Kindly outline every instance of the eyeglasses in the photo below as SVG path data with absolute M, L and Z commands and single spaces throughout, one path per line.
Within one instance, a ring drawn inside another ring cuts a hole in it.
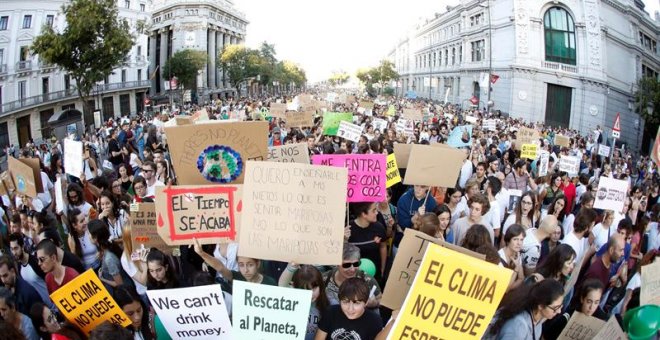
M 149 172 L 153 172 L 153 170 L 151 169 L 142 169 L 141 168 L 142 172 L 148 173 Z
M 38 263 L 42 263 L 46 262 L 49 258 L 50 257 L 40 257 L 36 260 L 38 260 Z
M 115 188 L 121 187 L 121 184 L 113 184 L 112 187 Z
M 48 322 L 53 323 L 57 322 L 57 319 L 55 315 L 56 314 L 50 313 L 47 319 Z
M 533 203 L 534 202 L 522 200 L 521 203 L 527 205 L 532 205 Z
M 356 268 L 360 266 L 361 264 L 361 260 L 360 260 L 356 262 L 342 263 L 342 268 L 347 269 L 351 268 L 352 267 L 356 267 Z
M 140 185 L 134 185 L 134 189 L 136 190 L 140 190 L 145 188 L 144 186 Z
M 545 306 L 550 309 L 554 312 L 556 313 L 557 312 L 561 310 L 563 306 L 563 304 L 558 305 L 560 306 Z

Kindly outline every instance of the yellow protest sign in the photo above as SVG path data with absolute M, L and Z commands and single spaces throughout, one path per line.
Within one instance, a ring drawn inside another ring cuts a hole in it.
M 83 331 L 88 334 L 96 327 L 100 324 L 106 321 L 125 327 L 129 326 L 132 322 L 112 298 L 94 271 L 89 269 L 68 283 L 51 294 L 50 298 L 68 321 L 77 326 Z
M 538 145 L 534 144 L 523 144 L 521 150 L 521 158 L 525 158 L 534 160 L 537 156 L 538 149 Z
M 398 167 L 396 162 L 396 158 L 394 153 L 387 155 L 386 179 L 386 187 L 388 188 L 392 186 L 397 183 L 401 183 L 401 179 Z
M 392 105 L 391 104 L 388 108 L 387 112 L 386 110 L 386 115 L 389 116 L 394 116 L 396 114 L 396 110 L 394 106 Z
M 510 270 L 434 244 L 429 244 L 412 286 L 390 334 L 387 339 L 480 339 L 485 332 L 507 288 L 512 274 Z

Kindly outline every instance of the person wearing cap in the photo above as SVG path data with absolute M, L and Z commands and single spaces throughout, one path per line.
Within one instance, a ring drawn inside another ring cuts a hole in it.
M 537 188 L 537 185 L 532 179 L 527 170 L 527 166 L 526 161 L 521 159 L 517 161 L 514 165 L 514 167 L 505 178 L 504 187 L 509 190 L 519 190 L 522 192 L 526 191 L 528 185 L 534 192 Z
M 268 146 L 280 146 L 284 144 L 283 139 L 281 135 L 281 131 L 279 127 L 274 127 L 271 132 L 271 136 L 268 141 Z

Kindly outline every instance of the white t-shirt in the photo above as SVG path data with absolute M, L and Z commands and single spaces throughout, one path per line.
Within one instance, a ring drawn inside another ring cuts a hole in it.
M 147 192 L 146 196 L 156 197 L 155 196 L 155 187 L 158 186 L 164 186 L 164 183 L 160 181 L 156 180 L 156 182 L 151 186 L 147 186 Z M 154 175 L 151 176 L 155 176 L 155 173 Z
M 227 244 L 227 258 L 223 257 L 220 251 L 219 246 L 216 246 L 213 255 L 216 258 L 230 271 L 239 271 L 237 260 L 238 243 L 234 243 Z M 216 276 L 222 277 L 222 274 L 218 271 Z
M 44 206 L 48 206 L 51 203 L 52 199 L 50 192 L 50 190 L 53 190 L 54 186 L 52 182 L 46 173 L 42 171 L 41 174 L 41 180 L 43 187 L 43 192 L 38 193 L 37 196 L 42 202 Z
M 522 261 L 523 265 L 527 268 L 536 268 L 540 257 L 541 245 L 536 236 L 537 228 L 531 228 L 526 231 L 526 235 L 523 241 L 521 252 Z
M 595 237 L 594 241 L 597 249 L 599 249 L 608 242 L 611 236 L 617 233 L 617 226 L 613 224 L 608 229 L 604 229 L 602 223 L 598 223 L 593 229 L 592 227 L 592 232 Z
M 495 201 L 490 202 L 490 208 L 486 215 L 484 215 L 483 219 L 487 221 L 490 225 L 493 230 L 500 229 L 501 227 L 500 212 L 500 208 L 498 203 L 495 199 Z
M 498 253 L 500 257 L 504 262 L 508 264 L 510 262 L 505 253 L 504 248 L 502 248 L 498 250 Z M 521 256 L 517 256 L 519 257 L 514 261 L 516 264 L 521 265 L 522 263 Z M 501 262 L 499 266 L 503 266 Z
M 139 158 L 135 153 L 131 153 L 130 155 L 130 159 L 129 163 L 132 168 L 135 168 L 139 166 L 138 160 Z
M 500 192 L 496 195 L 496 200 L 498 204 L 499 208 L 500 218 L 500 223 L 504 221 L 504 216 L 505 216 L 509 201 L 509 194 L 507 189 L 503 188 L 502 188 Z
M 27 263 L 24 265 L 19 262 L 20 268 L 20 276 L 30 285 L 35 288 L 35 289 L 42 299 L 51 309 L 55 307 L 49 295 L 45 281 L 40 277 L 36 273 L 32 267 Z
M 580 262 L 585 254 L 588 247 L 588 239 L 583 237 L 582 239 L 578 239 L 576 235 L 572 232 L 566 235 L 565 235 L 562 241 L 563 244 L 567 244 L 571 246 L 576 253 L 576 263 L 580 263 Z
M 147 287 L 142 284 L 133 278 L 138 273 L 138 269 L 133 261 L 129 259 L 130 254 L 123 253 L 120 260 L 122 267 L 127 274 L 131 277 L 135 285 L 137 293 L 140 295 L 144 295 L 147 291 Z

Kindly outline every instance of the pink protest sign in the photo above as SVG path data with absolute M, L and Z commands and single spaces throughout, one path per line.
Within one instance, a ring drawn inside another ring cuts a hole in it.
M 336 167 L 343 167 L 348 169 L 348 179 L 347 202 L 379 202 L 386 199 L 386 156 L 383 154 L 342 154 L 340 155 L 316 155 L 312 156 L 312 164 L 317 165 L 324 165 Z

